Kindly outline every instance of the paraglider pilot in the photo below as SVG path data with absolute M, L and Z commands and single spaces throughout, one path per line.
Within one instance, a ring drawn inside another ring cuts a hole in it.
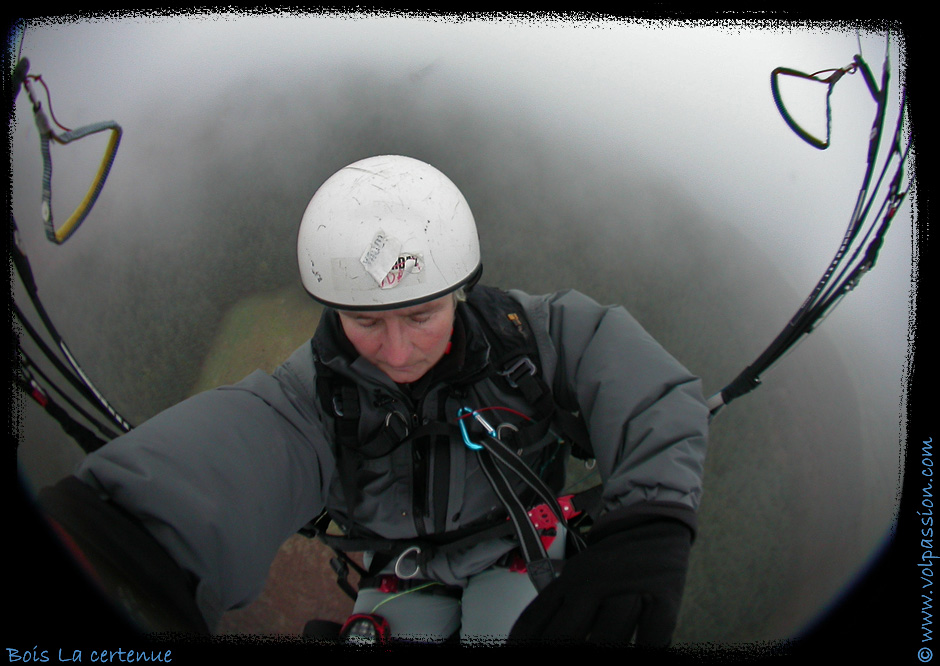
M 314 523 L 330 545 L 366 553 L 353 617 L 342 636 L 398 641 L 581 642 L 667 646 L 675 630 L 701 494 L 709 415 L 699 380 L 664 350 L 622 307 L 604 306 L 573 290 L 539 296 L 477 285 L 482 266 L 475 220 L 460 190 L 436 168 L 403 156 L 377 156 L 346 166 L 323 183 L 307 206 L 299 229 L 297 253 L 303 285 L 325 309 L 314 336 L 270 374 L 258 370 L 240 382 L 196 395 L 157 415 L 88 456 L 75 474 L 40 493 L 40 506 L 132 615 L 148 630 L 211 631 L 225 611 L 246 605 L 261 592 L 274 556 L 285 539 Z M 566 461 L 572 453 L 596 462 L 602 482 L 592 496 L 564 495 Z

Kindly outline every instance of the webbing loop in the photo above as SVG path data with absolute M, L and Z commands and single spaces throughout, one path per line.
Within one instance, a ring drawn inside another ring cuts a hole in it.
M 771 85 L 774 101 L 781 115 L 790 128 L 805 141 L 817 149 L 824 150 L 830 145 L 831 133 L 831 108 L 830 99 L 834 85 L 843 75 L 854 73 L 857 67 L 855 62 L 843 68 L 826 70 L 808 74 L 794 69 L 783 67 L 775 68 L 771 74 Z M 826 101 L 826 140 L 819 139 L 811 134 L 795 121 L 784 104 L 779 88 L 778 80 L 781 75 L 804 79 L 826 84 L 827 88 Z M 833 72 L 830 76 L 823 78 L 818 78 L 822 73 Z
M 43 161 L 42 203 L 42 213 L 46 235 L 49 240 L 58 244 L 64 243 L 78 228 L 88 215 L 98 198 L 113 164 L 122 134 L 122 129 L 115 121 L 104 121 L 59 135 L 50 132 L 40 136 Z M 52 188 L 51 184 L 52 168 L 51 154 L 49 147 L 50 139 L 64 145 L 90 135 L 107 130 L 112 132 L 94 180 L 80 203 L 59 229 L 55 228 L 52 210 Z
M 73 130 L 67 130 L 61 134 L 55 134 L 40 104 L 37 100 L 30 84 L 30 77 L 25 76 L 25 65 L 22 82 L 32 103 L 35 121 L 40 135 L 40 147 L 43 160 L 42 195 L 41 210 L 47 238 L 57 244 L 62 244 L 72 235 L 87 217 L 98 198 L 113 164 L 123 131 L 115 121 L 106 121 L 95 123 Z M 50 148 L 51 141 L 64 145 L 102 131 L 111 131 L 110 136 L 97 172 L 85 196 L 59 229 L 55 228 L 52 210 L 52 158 Z

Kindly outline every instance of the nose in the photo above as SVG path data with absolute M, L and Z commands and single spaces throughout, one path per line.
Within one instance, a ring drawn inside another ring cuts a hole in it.
M 401 366 L 406 365 L 411 353 L 411 345 L 404 327 L 400 322 L 393 319 L 386 322 L 386 324 L 381 348 L 384 362 L 391 366 Z

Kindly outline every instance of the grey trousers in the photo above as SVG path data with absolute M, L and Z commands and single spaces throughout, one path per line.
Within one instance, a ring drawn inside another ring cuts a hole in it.
M 441 642 L 459 632 L 461 643 L 498 644 L 506 639 L 516 619 L 537 594 L 527 574 L 494 567 L 471 578 L 461 598 L 432 593 L 425 589 L 417 588 L 402 593 L 384 593 L 375 588 L 360 590 L 353 613 L 372 613 L 383 616 L 388 622 L 392 637 L 398 640 L 417 642 Z
M 378 614 L 388 621 L 393 639 L 426 643 L 443 641 L 458 634 L 461 642 L 468 645 L 495 645 L 505 641 L 513 625 L 527 605 L 536 597 L 537 591 L 527 573 L 514 571 L 501 567 L 492 567 L 470 578 L 461 598 L 429 592 L 429 588 L 419 588 L 397 593 L 384 593 L 373 587 L 360 590 L 352 612 Z M 549 556 L 559 560 L 564 555 L 564 528 L 559 528 L 560 533 L 548 550 Z

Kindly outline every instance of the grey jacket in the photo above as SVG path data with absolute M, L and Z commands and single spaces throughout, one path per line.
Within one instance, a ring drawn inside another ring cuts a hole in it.
M 245 605 L 261 592 L 274 556 L 283 542 L 326 508 L 345 520 L 351 517 L 338 471 L 333 416 L 318 397 L 314 355 L 334 373 L 356 381 L 362 413 L 358 429 L 364 442 L 399 414 L 412 427 L 421 423 L 455 419 L 458 408 L 506 407 L 524 413 L 528 406 L 522 397 L 489 378 L 454 391 L 454 381 L 478 371 L 488 360 L 490 346 L 464 303 L 457 308 L 463 339 L 449 372 L 431 376 L 418 389 L 400 387 L 349 348 L 331 311 L 326 311 L 312 343 L 303 345 L 270 375 L 258 370 L 237 384 L 198 394 L 161 413 L 87 457 L 77 475 L 135 515 L 180 564 L 198 579 L 197 602 L 211 628 L 225 610 Z M 611 513 L 628 507 L 682 505 L 694 512 L 701 498 L 708 415 L 699 380 L 660 347 L 623 308 L 602 306 L 574 290 L 536 297 L 512 290 L 536 333 L 543 376 L 549 385 L 562 385 L 577 402 L 588 427 L 604 487 L 604 506 Z M 472 453 L 458 437 L 404 442 L 389 452 L 357 460 L 359 496 L 352 517 L 357 526 L 388 539 L 406 539 L 446 533 L 491 521 L 503 511 Z M 502 539 L 431 559 L 422 576 L 457 586 L 492 564 L 515 545 Z M 550 440 L 522 455 L 533 466 L 552 464 Z M 513 411 L 488 411 L 492 425 L 512 420 Z

